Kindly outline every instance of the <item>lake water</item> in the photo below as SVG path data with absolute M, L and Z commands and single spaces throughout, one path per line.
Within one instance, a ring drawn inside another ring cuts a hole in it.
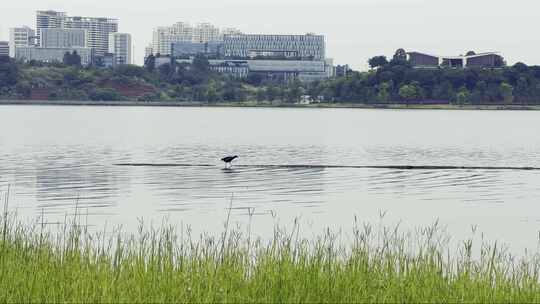
M 474 225 L 490 239 L 506 243 L 513 249 L 537 249 L 540 226 L 540 171 L 530 170 L 447 169 L 413 170 L 394 168 L 355 168 L 347 166 L 406 166 L 540 167 L 540 112 L 485 111 L 318 109 L 191 108 L 13 106 L 1 106 L 0 112 L 0 189 L 4 194 L 10 186 L 10 207 L 23 217 L 37 217 L 43 214 L 49 224 L 61 222 L 77 208 L 91 227 L 122 226 L 124 230 L 135 231 L 140 219 L 159 224 L 165 217 L 170 223 L 191 226 L 194 231 L 215 234 L 222 231 L 228 208 L 232 204 L 232 222 L 244 225 L 249 221 L 251 209 L 253 230 L 262 236 L 270 234 L 276 223 L 287 225 L 299 218 L 302 233 L 307 237 L 319 234 L 327 227 L 336 230 L 350 231 L 356 215 L 360 222 L 380 223 L 380 213 L 387 213 L 383 221 L 411 228 L 428 225 L 438 220 L 456 240 L 468 237 Z M 231 170 L 225 170 L 220 158 L 231 154 L 240 156 Z M 174 164 L 178 166 L 117 166 L 121 163 L 142 164 Z

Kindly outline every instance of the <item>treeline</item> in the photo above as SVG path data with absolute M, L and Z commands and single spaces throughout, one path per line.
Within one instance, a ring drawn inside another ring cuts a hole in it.
M 476 69 L 472 68 L 461 69 L 451 68 L 414 68 L 408 62 L 404 50 L 398 50 L 390 61 L 384 56 L 377 56 L 370 59 L 369 63 L 372 69 L 368 72 L 360 73 L 354 72 L 347 77 L 330 79 L 310 86 L 309 94 L 313 96 L 322 96 L 325 101 L 338 102 L 369 103 L 441 103 L 466 104 L 498 104 L 502 103 L 535 104 L 540 104 L 540 66 L 528 66 L 522 63 L 518 63 L 510 67 Z
M 110 69 L 91 67 L 81 67 L 79 59 L 73 54 L 67 54 L 62 63 L 18 62 L 8 59 L 0 59 L 0 99 L 25 99 L 32 98 L 84 100 L 194 101 L 215 103 L 224 102 L 242 102 L 246 101 L 294 103 L 303 100 L 333 103 L 409 103 L 496 104 L 540 104 L 540 67 L 519 63 L 509 67 L 482 69 L 469 68 L 465 69 L 444 68 L 422 69 L 415 68 L 410 65 L 403 50 L 398 50 L 390 60 L 383 56 L 372 57 L 369 62 L 371 69 L 366 72 L 351 72 L 344 76 L 306 84 L 296 80 L 284 83 L 254 75 L 242 80 L 221 75 L 211 70 L 207 59 L 202 56 L 196 57 L 192 64 L 179 64 L 173 61 L 156 66 L 156 58 L 150 57 L 144 67 L 125 65 Z

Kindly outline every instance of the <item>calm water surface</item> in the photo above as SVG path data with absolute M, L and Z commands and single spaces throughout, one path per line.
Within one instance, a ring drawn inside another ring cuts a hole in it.
M 540 166 L 540 112 L 362 110 L 358 109 L 283 109 L 99 107 L 1 106 L 0 114 L 0 191 L 5 192 L 10 185 L 10 206 L 22 216 L 35 217 L 44 214 L 48 223 L 61 222 L 78 207 L 88 224 L 97 227 L 122 225 L 126 230 L 135 230 L 140 218 L 158 223 L 167 218 L 169 222 L 191 226 L 195 232 L 218 233 L 222 231 L 228 208 L 232 200 L 234 222 L 243 225 L 249 220 L 248 209 L 254 210 L 253 229 L 262 235 L 270 234 L 276 222 L 287 224 L 299 217 L 305 236 L 319 234 L 325 227 L 350 231 L 355 215 L 362 221 L 379 224 L 381 212 L 386 212 L 385 222 L 411 227 L 428 225 L 438 219 L 456 239 L 466 238 L 474 225 L 490 239 L 504 242 L 517 249 L 536 249 L 540 227 L 540 171 L 496 170 L 420 170 L 329 168 L 323 166 L 435 165 L 448 166 Z M 220 158 L 231 153 L 241 156 L 232 170 L 224 170 Z M 119 163 L 182 164 L 178 167 L 118 166 Z M 313 165 L 321 167 L 279 167 L 282 165 Z

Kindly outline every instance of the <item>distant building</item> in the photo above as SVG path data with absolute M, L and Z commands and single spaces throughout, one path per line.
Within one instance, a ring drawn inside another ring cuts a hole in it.
M 22 27 L 10 28 L 10 42 L 9 44 L 10 48 L 9 53 L 10 57 L 15 57 L 15 47 L 26 47 L 35 45 L 36 34 L 34 30 L 27 26 Z
M 204 54 L 210 57 L 216 58 L 221 56 L 223 44 L 222 42 L 214 41 L 208 42 L 176 42 L 172 43 L 171 55 L 176 58 L 194 56 L 198 54 Z
M 239 35 L 224 35 L 224 56 L 227 58 L 271 58 L 290 59 L 313 60 L 325 61 L 325 40 L 324 36 L 311 34 L 301 35 L 275 35 L 241 34 Z
M 9 53 L 10 49 L 9 42 L 5 41 L 0 41 L 0 57 L 9 57 Z
M 45 28 L 40 30 L 40 36 L 41 38 L 39 46 L 43 48 L 60 48 L 83 47 L 87 47 L 87 30 L 81 29 L 74 29 L 52 28 Z
M 410 62 L 412 66 L 417 67 L 436 67 L 440 66 L 441 62 L 440 57 L 438 56 L 423 53 L 415 52 L 409 52 L 408 54 L 407 52 L 409 62 Z
M 108 68 L 113 68 L 115 65 L 115 57 L 113 53 L 107 53 L 101 58 L 103 67 Z
M 81 58 L 81 64 L 85 66 L 89 65 L 93 62 L 94 54 L 93 49 L 89 48 L 74 47 L 70 48 L 50 48 L 28 47 L 16 47 L 16 54 L 15 58 L 19 60 L 26 61 L 37 61 L 53 63 L 54 62 L 63 62 L 64 55 L 68 52 L 71 53 L 75 50 Z
M 344 77 L 348 76 L 351 72 L 352 71 L 349 65 L 339 65 L 335 67 L 335 76 L 338 77 Z
M 330 78 L 335 77 L 336 73 L 335 67 L 334 64 L 334 60 L 331 58 L 326 58 L 325 60 L 325 64 L 327 76 L 327 78 Z
M 237 35 L 244 34 L 239 29 L 233 28 L 225 28 L 221 31 L 221 35 L 223 36 L 228 35 Z
M 41 46 L 41 40 L 42 30 L 51 28 L 58 29 L 78 29 L 87 31 L 86 38 L 86 47 L 93 48 L 96 56 L 102 56 L 109 51 L 109 34 L 111 33 L 118 32 L 118 20 L 109 18 L 81 17 L 75 17 L 67 16 L 66 12 L 46 11 L 36 11 L 36 20 L 37 44 Z
M 109 53 L 112 53 L 114 56 L 114 65 L 132 64 L 132 42 L 130 34 L 122 33 L 109 33 Z
M 40 46 L 41 40 L 41 29 L 50 28 L 63 28 L 64 19 L 66 16 L 66 12 L 48 11 L 36 11 L 36 29 L 37 39 L 36 44 Z
M 193 30 L 193 37 L 192 41 L 195 42 L 205 43 L 206 42 L 218 41 L 222 40 L 222 37 L 219 28 L 209 23 L 199 23 Z
M 172 44 L 175 43 L 185 42 L 200 43 L 207 43 L 223 41 L 223 36 L 227 34 L 242 34 L 238 29 L 228 28 L 221 30 L 217 27 L 209 23 L 200 23 L 194 26 L 191 25 L 185 22 L 179 22 L 171 26 L 167 26 L 157 27 L 153 32 L 153 42 L 152 44 L 153 54 L 159 54 L 165 56 L 172 55 Z
M 495 52 L 490 52 L 478 54 L 471 52 L 466 55 L 454 56 L 440 56 L 417 52 L 408 52 L 407 54 L 408 60 L 413 67 L 422 68 L 436 68 L 440 67 L 461 68 L 493 68 L 505 66 L 504 58 Z
M 64 20 L 64 28 L 71 29 L 84 29 L 88 31 L 87 40 L 87 47 L 94 49 L 96 56 L 102 56 L 109 51 L 109 34 L 112 33 L 118 32 L 118 20 L 114 19 L 106 18 L 82 17 L 66 17 Z
M 150 57 L 149 56 L 154 54 L 153 47 L 151 43 L 150 45 L 148 45 L 145 49 L 145 53 L 144 60 L 146 63 L 146 58 Z
M 210 59 L 209 62 L 211 70 L 221 73 L 229 75 L 236 78 L 245 78 L 251 75 L 259 75 L 264 78 L 276 81 L 286 82 L 295 79 L 305 82 L 320 80 L 327 78 L 326 65 L 324 61 L 279 60 L 266 60 Z M 194 59 L 177 59 L 177 63 L 192 63 Z M 157 60 L 155 65 L 158 65 Z

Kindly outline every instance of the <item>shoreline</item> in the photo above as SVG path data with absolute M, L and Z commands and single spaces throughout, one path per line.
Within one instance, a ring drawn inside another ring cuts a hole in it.
M 47 100 L 0 100 L 0 106 L 5 105 L 35 105 L 58 106 L 100 106 L 123 107 L 218 107 L 257 108 L 277 108 L 320 109 L 378 109 L 401 110 L 482 110 L 501 111 L 505 110 L 516 111 L 540 111 L 540 105 L 462 105 L 440 104 L 372 104 L 348 103 L 325 103 L 303 104 L 285 104 L 279 103 L 275 104 L 251 102 L 219 103 L 191 102 L 161 101 L 152 102 L 140 101 L 69 101 Z

